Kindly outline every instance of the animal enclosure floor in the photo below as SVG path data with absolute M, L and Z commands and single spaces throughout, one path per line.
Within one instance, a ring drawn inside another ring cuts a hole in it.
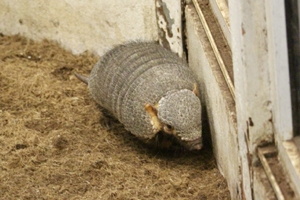
M 122 126 L 113 120 L 103 116 L 101 111 L 89 94 L 86 85 L 77 80 L 73 75 L 75 71 L 87 75 L 98 59 L 88 53 L 76 56 L 62 49 L 56 44 L 47 41 L 36 42 L 17 36 L 5 36 L 0 33 L 0 199 L 67 199 L 189 199 L 215 199 L 230 199 L 230 195 L 225 181 L 217 169 L 211 148 L 207 147 L 198 152 L 190 152 L 179 150 L 169 151 L 148 147 L 124 130 Z

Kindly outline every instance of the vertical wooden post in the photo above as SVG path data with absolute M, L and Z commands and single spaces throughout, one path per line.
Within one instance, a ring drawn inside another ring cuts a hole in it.
M 241 162 L 241 171 L 243 179 L 243 195 L 245 199 L 253 199 L 253 168 L 254 164 L 257 160 L 256 152 L 257 146 L 273 141 L 272 107 L 268 53 L 267 30 L 265 10 L 265 1 L 257 0 L 246 1 L 234 0 L 229 0 L 230 18 L 232 38 L 232 44 L 233 62 L 235 86 L 238 133 Z

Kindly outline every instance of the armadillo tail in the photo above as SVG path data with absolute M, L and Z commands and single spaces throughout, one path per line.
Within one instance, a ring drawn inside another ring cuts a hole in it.
M 88 84 L 88 77 L 86 77 L 82 75 L 75 73 L 74 74 L 78 79 L 87 84 Z

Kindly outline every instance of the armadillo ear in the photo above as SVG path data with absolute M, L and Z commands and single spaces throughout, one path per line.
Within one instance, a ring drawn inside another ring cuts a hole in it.
M 193 92 L 197 97 L 199 97 L 199 93 L 197 83 L 194 83 L 194 87 Z
M 153 128 L 154 128 L 156 132 L 160 131 L 161 127 L 162 127 L 157 115 L 157 109 L 155 108 L 156 106 L 155 107 L 147 103 L 144 106 L 146 111 L 150 116 L 153 126 Z
M 157 116 L 157 111 L 155 107 L 150 104 L 146 103 L 145 105 L 145 109 L 148 113 L 150 116 Z

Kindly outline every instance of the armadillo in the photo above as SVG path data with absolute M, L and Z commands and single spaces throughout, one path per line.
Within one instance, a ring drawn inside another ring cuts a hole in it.
M 174 53 L 153 42 L 131 42 L 117 46 L 105 54 L 96 64 L 88 77 L 76 74 L 77 78 L 88 84 L 89 90 L 94 100 L 104 108 L 110 112 L 124 125 L 125 129 L 144 141 L 151 140 L 158 133 L 170 134 L 176 138 L 185 147 L 190 150 L 198 150 L 202 148 L 201 111 L 201 106 L 196 81 L 193 73 L 188 66 L 185 60 L 180 58 Z

